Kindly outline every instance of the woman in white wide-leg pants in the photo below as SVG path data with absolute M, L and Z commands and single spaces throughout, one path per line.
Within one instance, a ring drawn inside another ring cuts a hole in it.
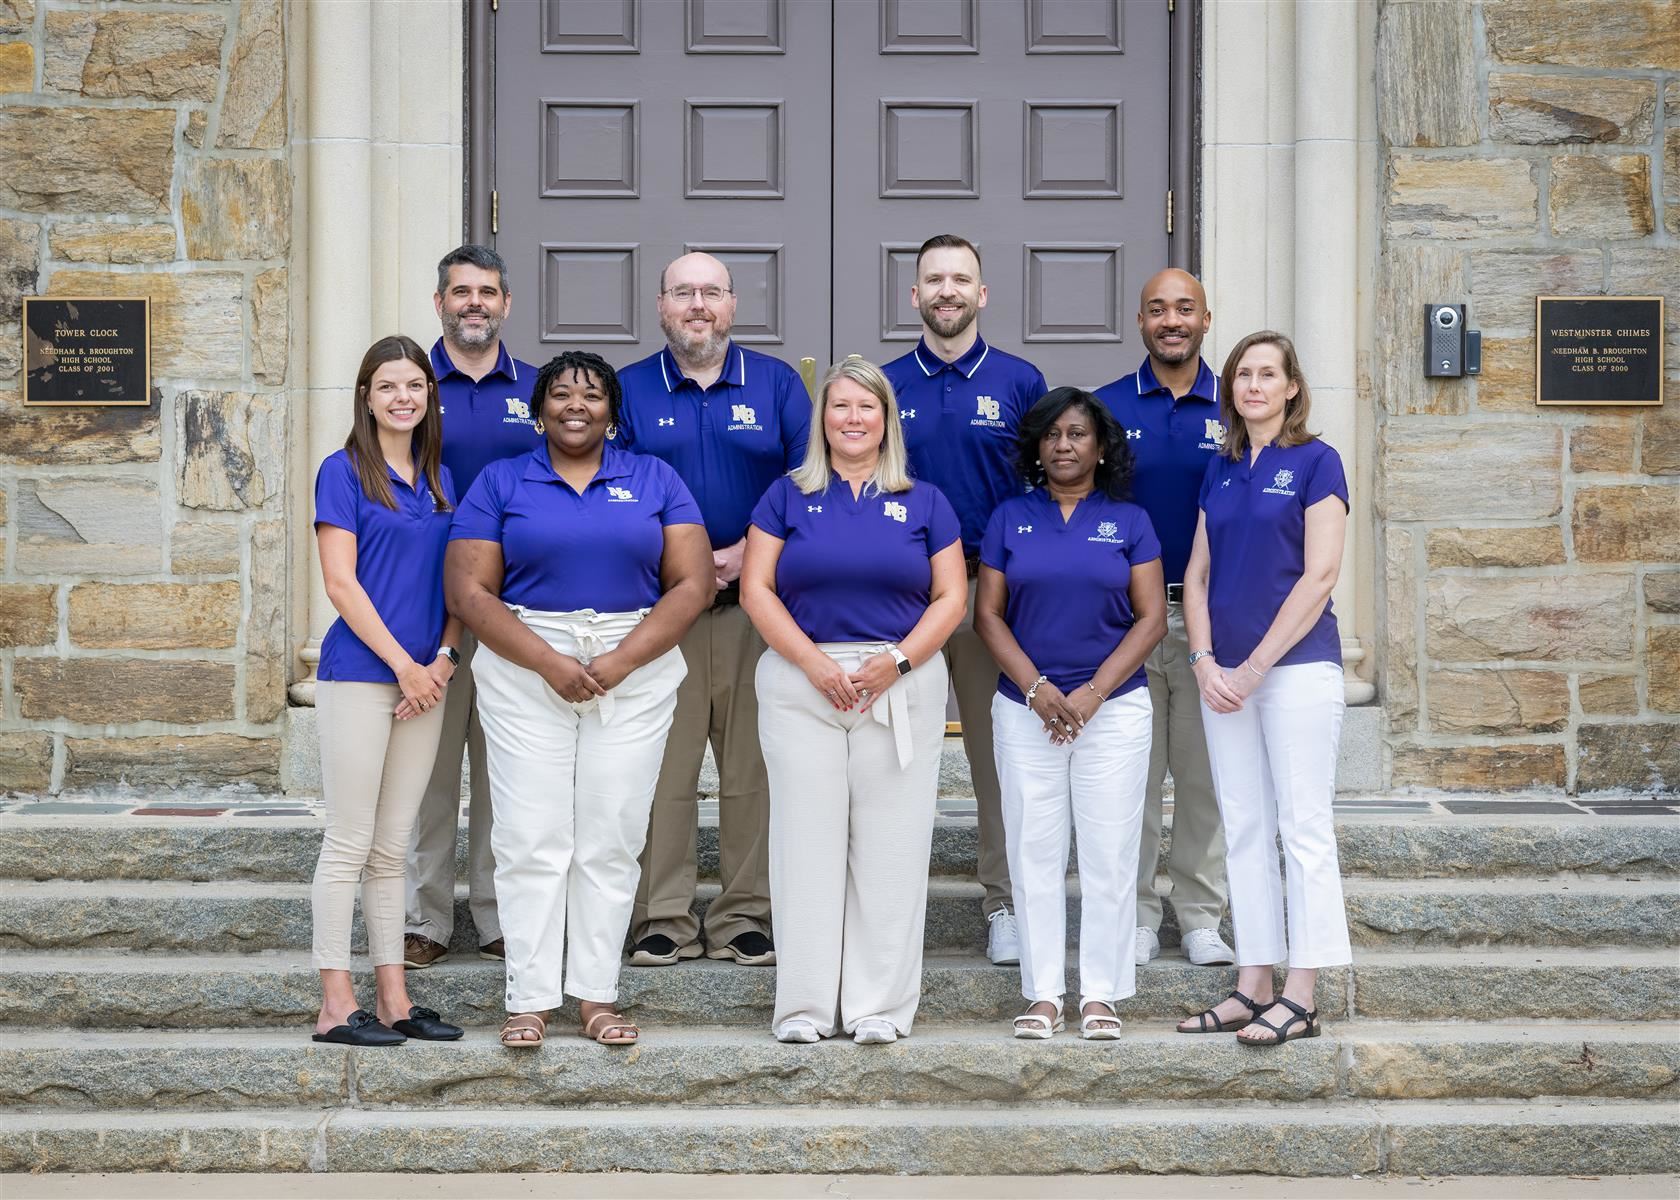
M 1314 1000 L 1318 970 L 1351 962 L 1333 816 L 1336 760 L 1344 705 L 1340 639 L 1329 596 L 1338 577 L 1348 510 L 1348 491 L 1339 455 L 1306 429 L 1311 398 L 1293 346 L 1284 335 L 1264 330 L 1242 339 L 1225 360 L 1220 395 L 1227 435 L 1220 454 L 1211 460 L 1201 489 L 1199 521 L 1185 580 L 1185 619 L 1203 704 L 1205 736 L 1226 837 L 1228 874 L 1238 965 L 1237 988 L 1223 1001 L 1178 1026 L 1185 1033 L 1236 1032 L 1243 1045 L 1268 1047 L 1321 1032 Z M 1289 972 L 1283 992 L 1274 994 L 1274 966 L 1286 960 Z M 1280 884 L 1276 844 L 1281 839 L 1286 867 Z
M 1066 870 L 1071 834 L 1076 830 L 1081 897 L 1079 981 L 1082 1038 L 1110 1040 L 1121 1036 L 1116 1004 L 1135 993 L 1136 881 L 1153 720 L 1144 662 L 1167 628 L 1159 542 L 1143 509 L 1126 501 L 1133 467 L 1123 428 L 1092 394 L 1065 386 L 1047 393 L 1023 418 L 1017 440 L 1017 466 L 1031 492 L 1004 501 L 993 514 L 982 542 L 975 627 L 1002 670 L 992 708 L 995 752 L 1021 945 L 1022 992 L 1030 1007 L 1013 1021 L 1016 1038 L 1049 1038 L 1061 1029 L 1066 977 Z
M 815 401 L 805 464 L 770 487 L 753 512 L 741 580 L 741 603 L 769 647 L 756 670 L 760 731 L 770 786 L 770 878 L 778 960 L 773 1032 L 782 1042 L 814 1042 L 844 1029 L 860 1044 L 891 1042 L 910 1033 L 919 998 L 928 872 L 947 688 L 942 648 L 967 607 L 959 522 L 946 498 L 930 484 L 912 482 L 892 387 L 876 365 L 850 358 L 829 370 Z
M 620 955 L 631 913 L 656 779 L 686 667 L 676 643 L 712 599 L 714 583 L 710 546 L 695 501 L 667 463 L 608 446 L 621 402 L 616 374 L 599 356 L 570 351 L 550 361 L 536 376 L 530 405 L 544 441 L 533 453 L 490 464 L 456 511 L 446 571 L 450 607 L 480 638 L 474 668 L 492 790 L 496 894 L 506 950 L 504 1045 L 521 1049 L 541 1045 L 550 1013 L 569 994 L 579 999 L 583 1035 L 608 1046 L 633 1043 L 641 1031 L 615 1008 Z

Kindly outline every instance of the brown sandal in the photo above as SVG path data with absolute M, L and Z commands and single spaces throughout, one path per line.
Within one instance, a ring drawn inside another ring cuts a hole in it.
M 540 1046 L 544 1039 L 547 1021 L 546 1014 L 540 1013 L 511 1014 L 504 1022 L 499 1033 L 499 1040 L 504 1047 L 519 1049 L 532 1049 Z M 536 1037 L 510 1037 L 511 1034 L 535 1033 Z
M 620 1014 L 611 1012 L 599 1012 L 588 1019 L 580 1030 L 580 1036 L 603 1045 L 626 1045 L 635 1043 L 639 1037 L 639 1028 Z M 602 1028 L 598 1034 L 590 1032 L 604 1017 L 610 1022 Z

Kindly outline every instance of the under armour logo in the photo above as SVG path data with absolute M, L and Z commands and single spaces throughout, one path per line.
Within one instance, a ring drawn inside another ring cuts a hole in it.
M 755 409 L 746 405 L 732 405 L 732 420 L 744 424 L 756 424 L 756 419 Z
M 1226 479 L 1221 481 L 1221 485 L 1220 485 L 1222 489 L 1230 487 L 1231 479 Z
M 505 401 L 507 408 L 507 415 L 528 420 L 530 416 L 529 407 L 527 403 L 509 396 Z
M 902 414 L 902 419 L 915 419 L 917 414 L 917 410 L 913 408 L 903 409 Z
M 674 417 L 662 417 L 657 419 L 657 425 L 661 427 L 672 426 L 676 425 Z
M 996 420 L 1000 418 L 1000 403 L 990 396 L 977 396 L 977 416 L 990 420 Z
M 1126 436 L 1128 440 L 1141 439 L 1142 433 L 1142 429 L 1126 429 Z
M 1033 526 L 1029 524 L 1017 526 L 1017 532 L 1025 534 L 1033 532 Z
M 882 513 L 900 523 L 906 522 L 908 517 L 908 511 L 906 506 L 898 502 L 892 501 L 885 501 Z
M 807 505 L 806 511 L 809 513 L 818 513 L 823 512 L 822 505 Z

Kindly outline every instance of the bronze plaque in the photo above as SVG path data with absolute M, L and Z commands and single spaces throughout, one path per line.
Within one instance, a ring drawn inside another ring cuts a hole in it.
M 150 404 L 150 342 L 149 299 L 38 297 L 23 297 L 24 367 L 24 404 L 33 405 L 144 406 Z
M 1664 361 L 1664 301 L 1662 297 L 1593 297 L 1557 296 L 1537 298 L 1537 405 L 1661 405 L 1663 401 Z

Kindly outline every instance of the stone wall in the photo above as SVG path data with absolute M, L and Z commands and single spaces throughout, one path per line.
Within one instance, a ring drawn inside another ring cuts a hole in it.
M 1386 0 L 1379 17 L 1377 86 L 1384 183 L 1373 395 L 1379 410 L 1378 503 L 1382 525 L 1381 672 L 1395 784 L 1463 788 L 1674 789 L 1680 786 L 1680 375 L 1680 4 L 1669 0 L 1611 0 L 1565 5 L 1552 0 Z M 1658 409 L 1536 408 L 1534 302 L 1536 294 L 1667 294 L 1665 407 Z M 1421 376 L 1421 306 L 1432 300 L 1466 301 L 1486 341 L 1480 379 L 1428 380 Z
M 291 193 L 284 6 L 280 0 L 244 0 L 152 9 L 34 0 L 0 0 L 0 535 L 4 541 L 0 593 L 0 791 L 54 792 L 109 785 L 248 784 L 277 787 L 289 652 L 285 522 Z M 23 409 L 20 404 L 20 295 L 151 296 L 153 404 L 143 409 Z

